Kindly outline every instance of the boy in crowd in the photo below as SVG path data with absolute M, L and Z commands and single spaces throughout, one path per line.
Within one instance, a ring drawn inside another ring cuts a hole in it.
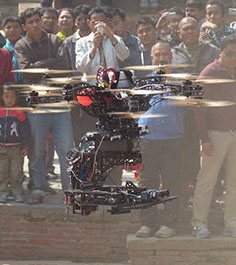
M 8 50 L 11 55 L 13 64 L 15 70 L 18 70 L 19 68 L 14 49 L 14 47 L 17 41 L 23 37 L 21 34 L 22 34 L 22 30 L 21 21 L 19 17 L 11 16 L 9 17 L 7 17 L 3 22 L 3 28 L 6 39 L 6 44 L 3 48 L 3 49 Z M 23 77 L 21 73 L 15 73 L 16 84 L 17 83 L 23 83 Z
M 58 32 L 58 13 L 56 9 L 51 7 L 47 7 L 49 8 L 42 8 L 41 14 L 42 14 L 41 18 L 42 22 L 42 26 L 44 30 L 48 33 L 55 34 Z
M 24 202 L 22 182 L 23 182 L 23 159 L 28 153 L 30 141 L 30 129 L 26 114 L 25 112 L 19 110 L 16 104 L 17 98 L 17 94 L 16 90 L 6 85 L 3 88 L 1 97 L 2 103 L 0 106 L 0 202 L 5 204 L 8 200 L 8 184 L 10 184 L 11 191 L 14 199 L 17 202 Z
M 196 19 L 199 25 L 200 28 L 200 30 L 202 25 L 205 21 L 205 17 L 204 19 L 205 13 L 205 5 L 203 1 L 195 0 L 188 0 L 185 5 L 185 13 L 186 17 L 192 17 Z

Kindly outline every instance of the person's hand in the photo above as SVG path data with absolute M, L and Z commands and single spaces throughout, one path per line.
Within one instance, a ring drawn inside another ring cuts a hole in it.
M 209 35 L 210 35 L 210 31 L 206 31 L 204 32 L 200 32 L 199 39 L 199 41 L 203 41 L 207 39 L 208 39 Z
M 156 24 L 156 29 L 158 33 L 161 31 L 162 27 L 166 25 L 168 21 L 167 19 L 169 12 L 166 12 L 162 13 L 162 14 Z
M 217 25 L 211 22 L 207 21 L 203 23 L 201 27 L 202 30 L 209 33 L 211 31 L 217 28 Z
M 98 47 L 99 49 L 99 47 L 103 41 L 104 37 L 103 36 L 100 32 L 95 32 L 94 35 L 93 39 L 94 47 L 95 51 Z
M 204 142 L 206 143 L 202 143 L 202 152 L 207 156 L 212 156 L 213 154 L 214 149 L 212 144 L 209 142 Z
M 110 40 L 114 35 L 112 31 L 108 25 L 104 22 L 98 22 L 95 26 L 96 30 L 98 28 L 102 28 L 103 30 L 103 32 L 106 36 L 107 34 L 107 36 Z
M 23 148 L 21 153 L 22 155 L 22 157 L 28 156 L 28 148 Z

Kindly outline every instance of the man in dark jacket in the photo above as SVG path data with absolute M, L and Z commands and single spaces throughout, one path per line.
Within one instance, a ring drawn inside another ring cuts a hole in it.
M 65 161 L 66 161 L 66 155 L 72 146 L 72 126 L 70 114 L 66 108 L 65 110 L 59 113 L 43 113 L 33 114 L 31 112 L 28 116 L 31 127 L 32 139 L 32 151 L 30 155 L 30 169 L 33 181 L 33 189 L 53 193 L 52 189 L 47 184 L 45 174 L 44 151 L 45 142 L 49 131 L 52 133 L 59 159 L 61 171 L 61 180 L 63 190 L 68 189 L 69 183 Z M 67 52 L 63 46 L 63 42 L 60 38 L 53 34 L 49 34 L 42 30 L 40 14 L 37 9 L 26 9 L 21 15 L 24 30 L 26 31 L 26 37 L 18 41 L 15 46 L 15 52 L 21 69 L 34 68 L 67 69 L 69 69 L 69 60 L 67 54 Z M 41 75 L 29 74 L 24 74 L 24 81 L 31 83 L 40 82 L 41 78 Z
M 199 74 L 205 67 L 207 65 L 212 62 L 216 58 L 218 58 L 219 51 L 218 48 L 211 44 L 207 43 L 203 43 L 199 42 L 199 36 L 200 32 L 199 28 L 198 23 L 193 17 L 186 17 L 180 22 L 179 29 L 179 34 L 182 41 L 179 46 L 176 47 L 173 51 L 173 59 L 172 64 L 189 64 L 193 66 L 186 70 L 189 72 Z

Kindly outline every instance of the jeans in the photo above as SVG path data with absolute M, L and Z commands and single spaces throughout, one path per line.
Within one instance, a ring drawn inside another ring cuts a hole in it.
M 69 112 L 63 112 L 61 113 L 32 114 L 29 112 L 28 117 L 31 126 L 32 144 L 32 149 L 30 155 L 29 163 L 30 169 L 30 173 L 32 177 L 34 189 L 39 189 L 43 188 L 46 184 L 45 162 L 44 157 L 45 143 L 49 130 L 52 134 L 59 159 L 61 175 L 61 181 L 63 190 L 69 189 L 69 179 L 67 174 L 66 159 L 66 155 L 68 151 L 72 148 L 72 143 L 73 139 L 71 118 Z

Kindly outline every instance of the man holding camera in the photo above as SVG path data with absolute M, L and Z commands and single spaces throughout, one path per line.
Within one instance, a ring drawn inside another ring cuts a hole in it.
M 119 68 L 118 59 L 122 61 L 128 58 L 130 53 L 128 49 L 121 38 L 113 34 L 113 33 L 107 24 L 107 15 L 102 8 L 96 7 L 89 12 L 89 18 L 87 22 L 91 30 L 91 34 L 83 38 L 79 39 L 76 43 L 76 67 L 80 72 L 85 73 L 89 75 L 96 75 L 100 65 L 106 68 L 110 66 L 117 68 Z

